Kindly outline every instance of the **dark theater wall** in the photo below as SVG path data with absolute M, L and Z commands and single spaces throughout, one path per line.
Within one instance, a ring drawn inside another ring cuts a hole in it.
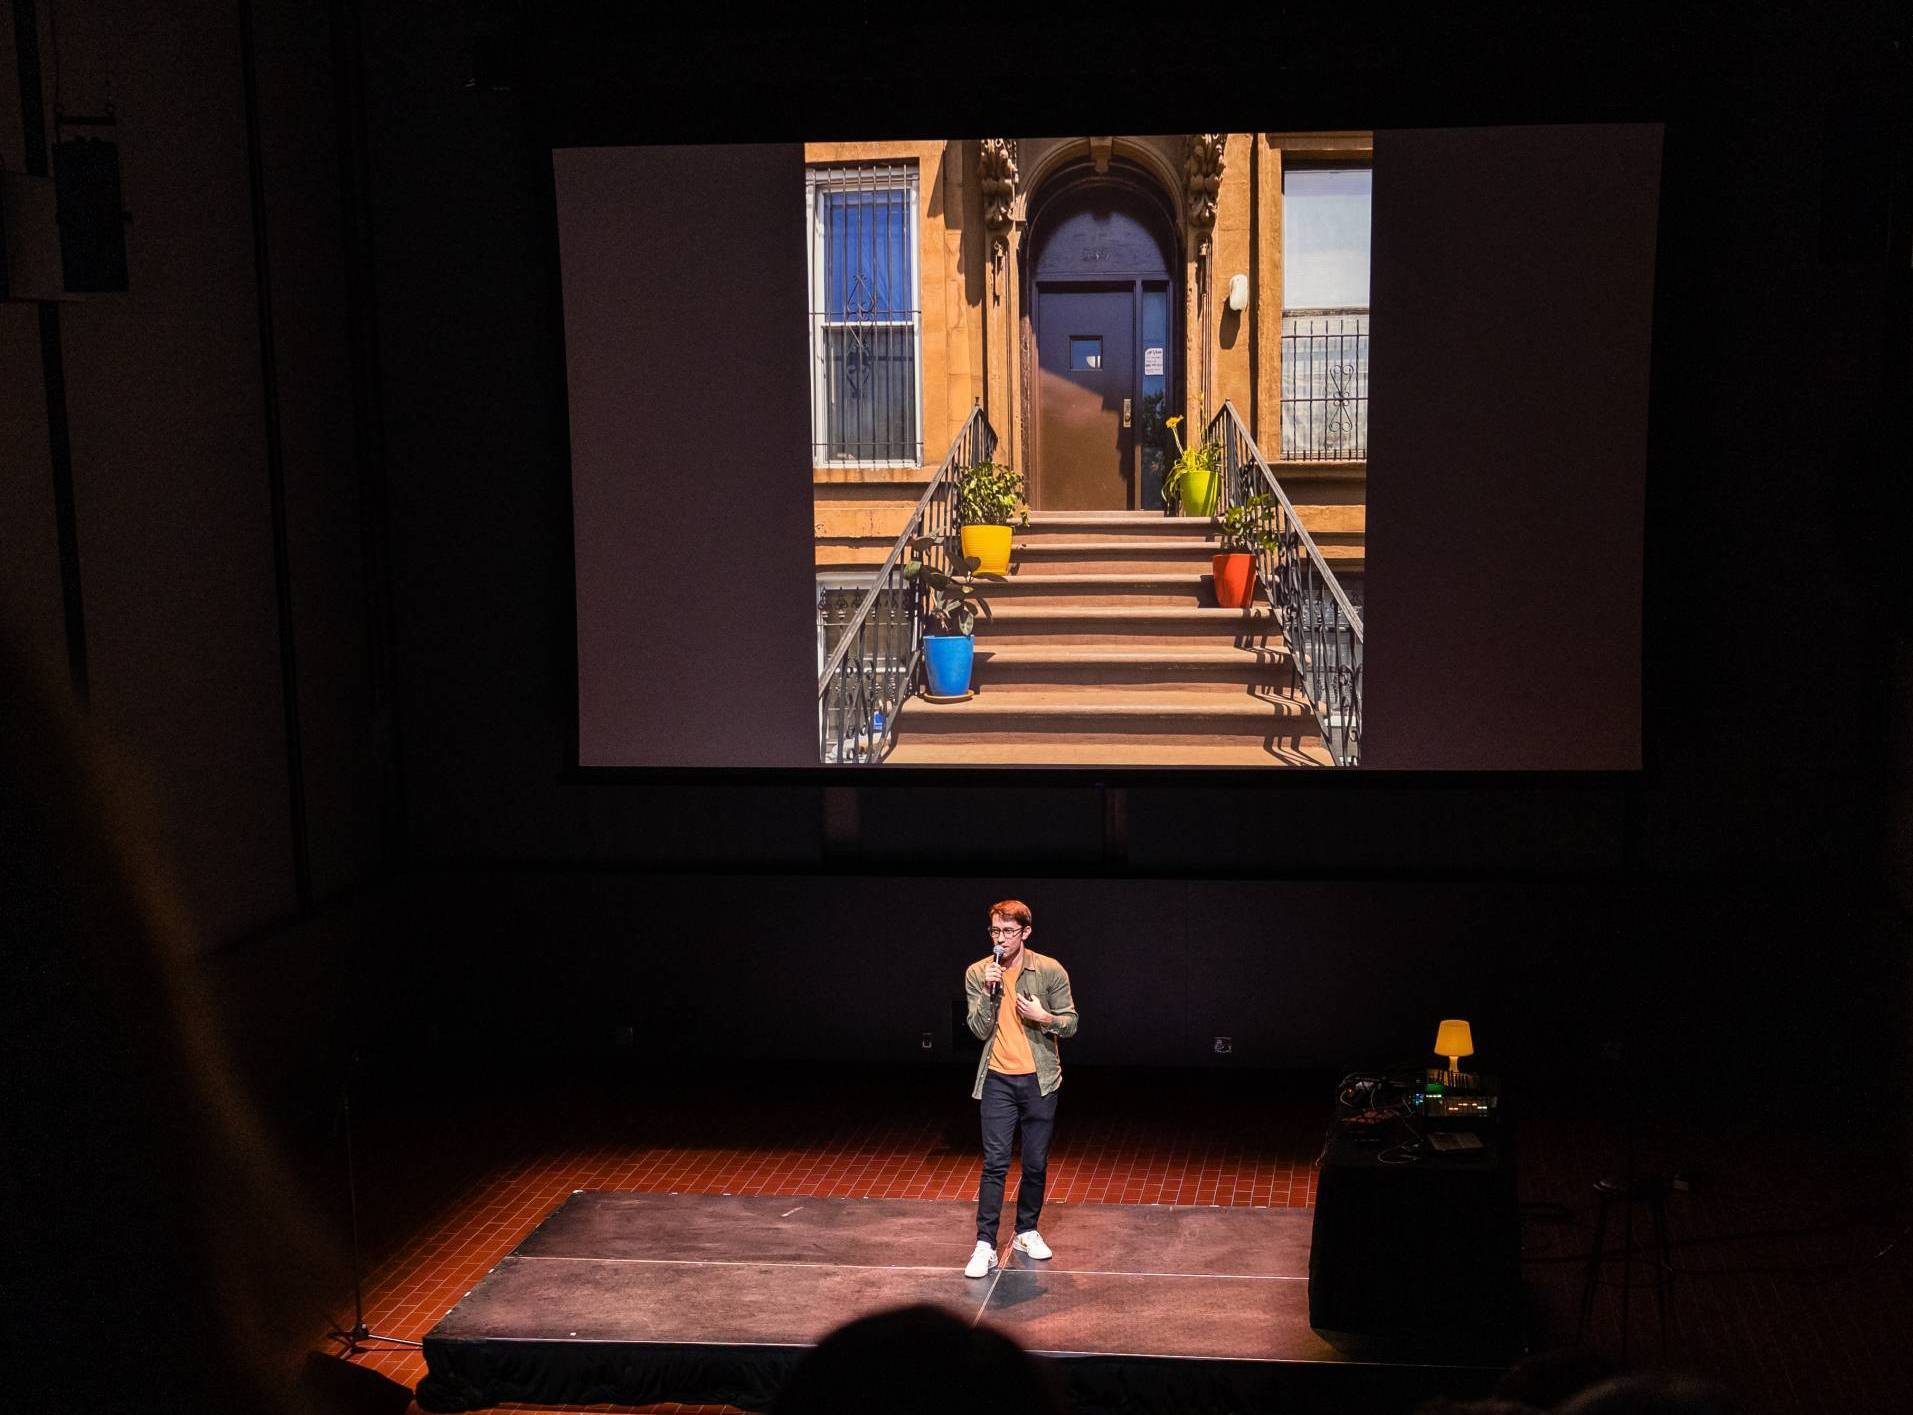
M 525 92 L 464 88 L 470 49 L 458 15 L 424 6 L 375 6 L 366 11 L 366 103 L 372 133 L 387 458 L 411 851 L 420 859 L 653 859 L 663 863 L 732 858 L 800 865 L 819 858 L 818 792 L 813 788 L 620 786 L 569 781 L 577 705 L 571 502 L 551 149 L 536 142 Z M 697 425 L 715 409 L 682 406 L 658 433 L 694 459 L 702 446 Z M 723 730 L 722 706 L 712 704 L 709 730 Z
M 977 1046 L 960 1027 L 961 969 L 985 953 L 984 910 L 998 897 L 1021 897 L 1035 912 L 1033 946 L 1064 961 L 1083 1020 L 1066 1065 L 1327 1071 L 1420 1061 L 1441 1017 L 1463 1015 L 1473 1022 L 1482 1067 L 1530 1094 L 1635 1067 L 1656 1078 L 1657 1095 L 1738 1113 L 1842 1079 L 1850 1097 L 1890 1098 L 1904 1032 L 1904 997 L 1880 983 L 1906 967 L 1891 911 L 1776 882 L 1732 890 L 1598 879 L 1308 882 L 920 876 L 863 877 L 583 874 L 524 869 L 490 875 L 427 874 L 405 914 L 416 945 L 388 982 L 406 1001 L 411 1042 L 451 1075 L 515 1075 L 541 1067 L 578 1078 L 666 1054 L 688 1064 L 793 1060 L 826 1066 L 973 1065 Z M 1763 1062 L 1786 1055 L 1784 1075 Z
M 160 7 L 110 2 L 58 8 L 58 96 L 67 113 L 99 113 L 110 95 L 120 121 L 107 133 L 119 146 L 131 288 L 59 306 L 91 721 L 128 767 L 127 788 L 149 797 L 172 846 L 168 869 L 207 949 L 260 933 L 354 888 L 382 865 L 380 778 L 375 756 L 362 492 L 355 463 L 330 27 L 322 7 L 261 7 L 254 39 L 259 170 L 270 281 L 273 372 L 285 500 L 286 618 L 280 618 L 243 42 L 237 6 L 200 0 Z M 0 580 L 16 633 L 66 674 L 66 633 L 37 307 L 0 303 L 0 402 L 6 482 Z M 0 163 L 19 171 L 25 149 L 11 6 L 0 63 Z M 47 129 L 56 92 L 49 5 L 38 6 Z M 301 899 L 299 856 L 310 884 Z

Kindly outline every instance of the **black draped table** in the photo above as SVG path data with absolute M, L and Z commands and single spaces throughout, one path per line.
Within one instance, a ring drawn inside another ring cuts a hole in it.
M 1352 1354 L 1487 1358 L 1511 1356 L 1520 1346 L 1519 1222 L 1512 1137 L 1500 1120 L 1457 1125 L 1415 1120 L 1380 1127 L 1377 1135 L 1332 1131 L 1321 1162 L 1309 1265 L 1310 1326 L 1339 1349 Z M 1439 1149 L 1428 1137 L 1463 1132 L 1480 1137 L 1480 1149 Z

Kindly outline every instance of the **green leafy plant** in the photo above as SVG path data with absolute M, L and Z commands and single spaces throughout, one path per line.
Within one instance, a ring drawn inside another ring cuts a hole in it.
M 977 579 L 1003 580 L 1003 576 L 979 572 L 980 559 L 962 556 L 953 536 L 940 542 L 937 537 L 919 536 L 908 544 L 916 556 L 901 567 L 906 580 L 917 585 L 923 593 L 923 610 L 929 633 L 972 636 L 978 615 L 990 617 L 989 605 L 977 590 Z M 959 573 L 946 572 L 928 561 L 928 551 L 942 543 L 951 564 L 963 567 Z
M 1252 553 L 1275 549 L 1276 537 L 1271 527 L 1270 510 L 1274 504 L 1274 497 L 1267 493 L 1260 493 L 1228 507 L 1222 514 L 1222 550 Z
M 1010 467 L 985 460 L 964 472 L 957 479 L 956 519 L 959 525 L 1017 525 L 1027 527 L 1029 523 L 1024 478 Z
M 1180 414 L 1166 419 L 1165 424 L 1174 440 L 1178 455 L 1165 474 L 1162 489 L 1163 499 L 1166 505 L 1179 500 L 1181 479 L 1188 473 L 1218 472 L 1221 464 L 1221 447 L 1219 442 L 1211 440 L 1185 448 L 1177 429 L 1184 420 Z

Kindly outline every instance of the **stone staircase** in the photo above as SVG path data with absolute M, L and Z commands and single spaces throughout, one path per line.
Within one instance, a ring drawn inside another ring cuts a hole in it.
M 1215 608 L 1209 562 L 1217 547 L 1218 525 L 1210 518 L 1168 518 L 1156 512 L 1032 512 L 1030 526 L 1019 534 L 1007 582 L 982 582 L 993 614 L 978 621 L 972 699 L 945 705 L 913 697 L 899 712 L 891 763 L 1152 766 L 1331 765 L 1319 725 L 1301 693 L 1278 626 L 1264 596 L 1248 611 Z M 1333 569 L 1359 571 L 1360 546 L 1329 559 Z

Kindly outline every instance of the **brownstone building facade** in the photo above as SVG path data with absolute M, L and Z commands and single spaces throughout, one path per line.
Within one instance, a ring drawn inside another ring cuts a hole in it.
M 806 149 L 813 399 L 814 526 L 820 585 L 849 587 L 884 559 L 958 429 L 979 405 L 1000 437 L 996 457 L 1023 472 L 1036 510 L 1148 510 L 1160 507 L 1167 416 L 1183 414 L 1185 437 L 1232 400 L 1317 539 L 1358 579 L 1365 490 L 1367 283 L 1329 308 L 1299 308 L 1296 272 L 1285 269 L 1285 220 L 1303 172 L 1365 184 L 1373 150 L 1368 133 L 1254 133 L 808 144 Z M 1366 261 L 1366 194 L 1357 209 Z

